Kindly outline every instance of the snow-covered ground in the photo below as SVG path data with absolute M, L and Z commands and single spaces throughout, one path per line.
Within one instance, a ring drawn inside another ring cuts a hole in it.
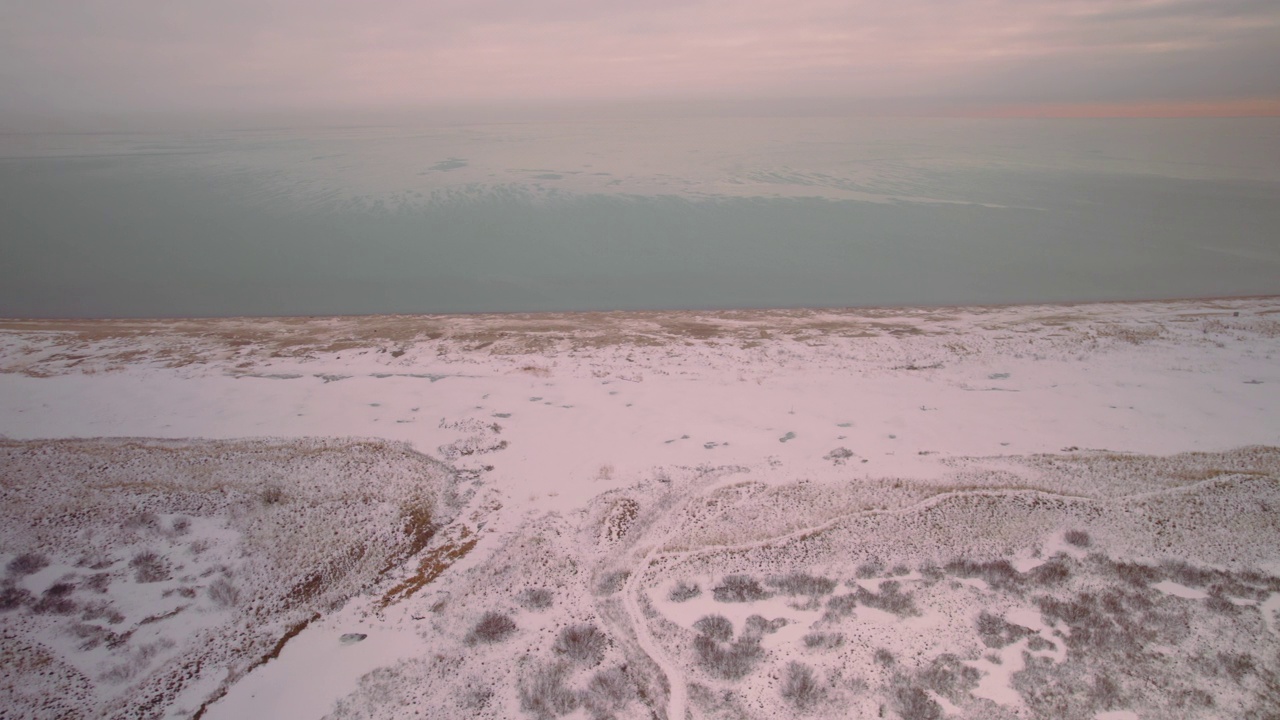
M 127 717 L 403 717 L 649 717 L 935 716 L 1010 717 L 1216 717 L 1276 706 L 1280 528 L 1274 521 L 1280 438 L 1280 298 L 1149 303 L 970 308 L 146 321 L 0 321 L 4 597 L 5 677 L 0 703 L 15 717 L 62 713 Z

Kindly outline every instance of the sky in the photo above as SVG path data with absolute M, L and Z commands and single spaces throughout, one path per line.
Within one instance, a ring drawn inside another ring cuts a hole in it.
M 335 115 L 446 106 L 658 101 L 746 101 L 777 108 L 801 100 L 826 99 L 871 112 L 915 111 L 987 115 L 1149 115 L 1280 114 L 1280 2 L 1274 0 L 381 0 L 0 0 L 0 120 L 38 119 L 85 120 L 152 115 L 331 113 Z

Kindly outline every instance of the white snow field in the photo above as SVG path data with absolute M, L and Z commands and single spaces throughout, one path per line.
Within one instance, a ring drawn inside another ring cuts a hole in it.
M 0 718 L 777 718 L 810 717 L 989 718 L 1274 717 L 1280 696 L 1280 297 L 1162 302 L 1002 307 L 131 321 L 0 321 Z

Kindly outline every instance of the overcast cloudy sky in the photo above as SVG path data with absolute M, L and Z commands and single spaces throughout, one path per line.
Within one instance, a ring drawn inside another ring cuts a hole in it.
M 1164 112 L 1280 112 L 1280 0 L 383 0 L 0 0 L 0 111 L 11 116 L 208 112 L 352 111 L 481 102 L 518 102 L 581 99 L 833 98 L 892 108 L 895 103 L 997 113 L 1039 108 L 1048 113 L 1085 114 L 1100 106 Z

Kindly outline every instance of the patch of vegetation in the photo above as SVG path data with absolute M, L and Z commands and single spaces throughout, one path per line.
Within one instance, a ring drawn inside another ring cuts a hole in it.
M 895 664 L 896 660 L 893 654 L 888 650 L 884 648 L 878 648 L 874 653 L 873 658 L 876 663 L 885 667 L 889 667 Z
M 691 583 L 681 580 L 672 588 L 668 595 L 668 599 L 673 602 L 684 602 L 702 595 L 702 591 L 699 585 L 695 583 Z
M 775 618 L 772 622 L 762 616 L 757 614 L 753 614 L 744 621 L 743 637 L 760 638 L 767 634 L 771 634 L 788 624 L 787 618 Z
M 748 675 L 763 656 L 764 652 L 760 646 L 758 638 L 744 635 L 735 642 L 730 642 L 732 638 L 732 624 L 721 616 L 708 616 L 697 622 L 704 624 L 694 642 L 694 649 L 700 666 L 707 672 L 715 677 L 728 680 L 736 680 Z M 727 624 L 729 633 L 724 632 Z
M 829 594 L 835 589 L 836 582 L 830 579 L 797 572 L 785 576 L 773 577 L 767 580 L 768 584 L 776 588 L 782 593 L 790 596 L 803 595 L 817 597 Z
M 1149 584 L 1158 582 L 1164 578 L 1163 573 L 1154 567 L 1138 563 L 1116 562 L 1112 567 L 1114 572 L 1117 577 L 1130 585 L 1144 587 Z
M 612 595 L 622 590 L 630 576 L 630 572 L 626 570 L 611 571 L 601 576 L 596 586 L 596 593 L 599 595 Z
M 1069 565 L 1069 558 L 1059 555 L 1032 569 L 1027 575 L 1030 581 L 1038 585 L 1047 586 L 1059 585 L 1069 579 L 1071 572 Z
M 261 490 L 258 497 L 262 504 L 268 506 L 276 505 L 284 502 L 286 498 L 286 494 L 282 488 L 278 486 L 272 485 Z
M 1071 630 L 1063 640 L 1070 651 L 1076 653 L 1092 653 L 1103 652 L 1130 655 L 1139 653 L 1148 645 L 1154 642 L 1176 643 L 1188 632 L 1189 620 L 1185 611 L 1160 611 L 1144 594 L 1109 590 L 1098 596 L 1084 591 L 1067 601 L 1048 597 L 1039 597 L 1035 599 L 1046 623 L 1064 622 Z
M 945 564 L 945 570 L 950 574 L 964 578 L 975 578 L 982 579 L 993 589 L 1016 591 L 1020 588 L 1022 580 L 1021 574 L 1015 569 L 1009 561 L 1004 559 L 984 562 L 977 562 L 964 559 L 957 559 Z
M 38 572 L 49 565 L 49 560 L 45 555 L 35 552 L 28 552 L 19 555 L 10 561 L 6 566 L 7 573 L 16 577 L 20 577 Z
M 86 578 L 85 587 L 96 592 L 105 594 L 108 590 L 111 578 L 109 574 L 105 573 L 96 573 Z
M 1218 659 L 1224 672 L 1234 681 L 1238 683 L 1247 675 L 1254 672 L 1256 667 L 1253 657 L 1247 654 L 1224 652 L 1218 653 Z
M 826 621 L 834 621 L 852 615 L 858 603 L 858 598 L 856 594 L 848 594 L 830 597 L 827 602 L 827 608 L 823 618 Z
M 1085 548 L 1091 546 L 1091 538 L 1087 532 L 1079 529 L 1073 529 L 1065 532 L 1064 539 L 1067 543 L 1076 547 Z
M 149 583 L 167 580 L 171 577 L 168 562 L 161 556 L 150 550 L 137 553 L 130 561 L 129 565 L 134 571 L 136 583 Z
M 707 615 L 694 622 L 693 628 L 702 635 L 719 642 L 727 642 L 733 639 L 734 631 L 732 623 L 722 615 Z
M 855 577 L 861 579 L 868 579 L 882 575 L 885 571 L 885 565 L 879 558 L 872 558 L 861 564 L 855 571 Z
M 583 705 L 594 720 L 603 720 L 613 717 L 637 697 L 636 685 L 623 666 L 597 672 L 588 683 L 581 699 Z
M 902 720 L 939 720 L 944 715 L 941 706 L 935 701 L 921 688 L 907 685 L 896 687 L 893 696 L 895 709 Z
M 724 578 L 721 585 L 713 589 L 713 598 L 719 602 L 751 602 L 769 598 L 773 595 L 763 588 L 758 581 L 748 575 L 731 575 Z
M 544 588 L 526 588 L 519 593 L 516 597 L 516 601 L 522 608 L 532 611 L 538 611 L 550 608 L 553 604 L 554 596 L 551 590 Z
M 521 709 L 533 715 L 540 720 L 548 720 L 570 713 L 578 707 L 580 700 L 578 694 L 565 686 L 566 669 L 562 664 L 538 666 L 532 673 L 521 680 L 518 685 L 518 693 Z
M 900 617 L 917 616 L 921 614 L 914 604 L 913 594 L 901 592 L 899 581 L 888 580 L 881 583 L 879 593 L 873 593 L 860 586 L 856 594 L 857 601 L 869 607 L 892 613 Z
M 928 666 L 916 673 L 915 679 L 918 684 L 942 697 L 958 703 L 976 688 L 981 677 L 981 672 L 975 668 L 965 664 L 954 654 L 946 653 L 935 658 Z
M 75 584 L 64 582 L 58 582 L 46 589 L 40 598 L 32 607 L 33 612 L 65 615 L 74 613 L 79 609 L 78 605 L 71 597 L 75 589 Z
M 32 598 L 32 594 L 24 588 L 17 587 L 12 581 L 6 581 L 0 588 L 0 612 L 5 612 L 15 610 L 30 602 Z
M 984 610 L 979 615 L 977 622 L 978 634 L 986 646 L 992 648 L 1001 648 L 1016 642 L 1025 636 L 1033 634 L 1032 630 L 1023 626 L 1009 623 L 1002 617 L 990 614 Z
M 226 608 L 233 607 L 239 603 L 240 595 L 239 591 L 230 581 L 225 578 L 219 578 L 209 585 L 207 592 L 209 597 L 217 606 Z
M 837 648 L 843 645 L 845 641 L 845 636 L 841 633 L 809 633 L 803 637 L 802 642 L 807 649 L 818 650 L 828 650 Z
M 807 712 L 823 702 L 826 698 L 826 690 L 816 679 L 813 670 L 808 666 L 795 662 L 790 662 L 786 668 L 780 691 L 782 696 L 788 703 L 801 712 Z
M 567 627 L 562 630 L 553 646 L 553 650 L 556 654 L 566 656 L 572 661 L 590 666 L 598 665 L 602 660 L 608 643 L 608 637 L 593 624 L 580 624 Z
M 464 641 L 470 646 L 478 643 L 491 644 L 501 642 L 507 639 L 516 632 L 517 627 L 514 621 L 506 615 L 501 613 L 491 611 L 484 614 L 477 623 L 467 635 Z

